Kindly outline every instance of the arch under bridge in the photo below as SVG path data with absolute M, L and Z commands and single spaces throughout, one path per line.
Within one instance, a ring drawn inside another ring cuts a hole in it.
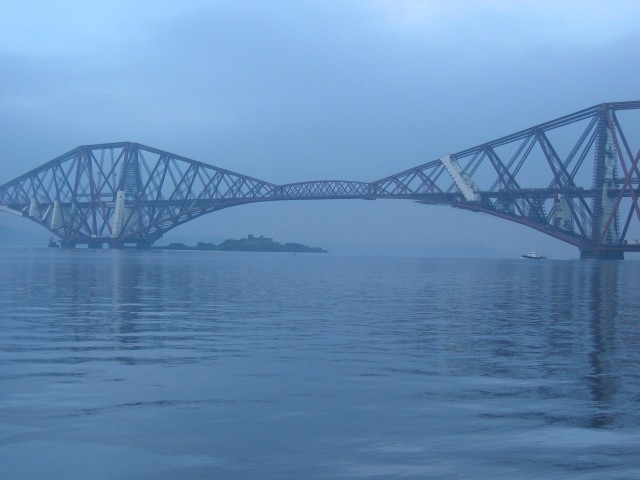
M 125 142 L 80 146 L 0 186 L 0 210 L 26 217 L 48 229 L 67 249 L 83 243 L 91 247 L 119 248 L 130 245 L 147 248 L 166 232 L 194 218 L 226 208 L 249 203 L 286 200 L 353 199 L 405 199 L 427 204 L 446 205 L 492 215 L 528 226 L 580 248 L 582 258 L 603 258 L 622 259 L 625 252 L 640 252 L 640 241 L 627 237 L 640 236 L 639 178 L 640 142 L 640 101 L 601 104 L 435 160 L 372 182 L 325 180 L 278 185 L 136 143 Z

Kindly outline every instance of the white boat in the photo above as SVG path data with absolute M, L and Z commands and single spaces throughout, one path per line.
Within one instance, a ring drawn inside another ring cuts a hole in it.
M 535 251 L 531 251 L 527 253 L 522 255 L 523 258 L 530 259 L 545 259 L 546 257 L 539 254 Z

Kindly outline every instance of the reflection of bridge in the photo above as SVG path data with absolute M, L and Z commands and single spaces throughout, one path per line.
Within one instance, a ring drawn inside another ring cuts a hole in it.
M 626 238 L 637 233 L 640 226 L 638 137 L 638 113 L 640 101 L 602 104 L 427 163 L 373 182 L 337 181 L 316 181 L 277 185 L 134 143 L 117 143 L 81 146 L 5 184 L 0 187 L 0 209 L 30 218 L 58 236 L 67 248 L 83 243 L 93 247 L 121 247 L 128 243 L 147 248 L 169 230 L 199 216 L 225 208 L 248 203 L 282 200 L 342 199 L 408 199 L 427 204 L 443 204 L 489 214 L 526 225 L 578 247 L 582 258 L 622 258 L 625 251 L 640 251 L 640 242 Z

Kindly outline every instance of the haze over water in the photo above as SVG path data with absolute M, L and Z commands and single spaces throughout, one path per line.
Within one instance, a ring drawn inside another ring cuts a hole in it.
M 0 469 L 5 479 L 134 479 L 465 478 L 551 478 L 612 479 L 637 477 L 640 473 L 639 373 L 640 312 L 638 262 L 612 262 L 389 258 L 249 253 L 6 249 L 0 252 L 3 287 L 0 293 Z

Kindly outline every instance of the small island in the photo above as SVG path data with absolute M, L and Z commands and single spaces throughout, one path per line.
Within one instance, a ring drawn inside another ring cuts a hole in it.
M 310 253 L 329 253 L 320 247 L 310 247 L 297 243 L 286 243 L 282 244 L 262 235 L 256 238 L 253 234 L 240 239 L 229 239 L 219 244 L 198 242 L 195 247 L 188 246 L 183 243 L 171 243 L 166 246 L 158 246 L 152 247 L 158 249 L 181 250 L 202 250 L 225 251 L 275 252 Z

